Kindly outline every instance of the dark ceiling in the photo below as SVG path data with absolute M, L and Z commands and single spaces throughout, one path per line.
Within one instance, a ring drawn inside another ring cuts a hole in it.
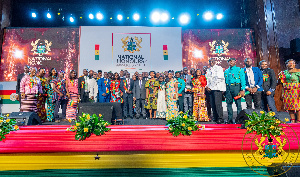
M 69 26 L 99 25 L 112 26 L 117 25 L 128 26 L 154 26 L 151 22 L 149 17 L 152 11 L 156 9 L 161 10 L 165 10 L 169 13 L 171 18 L 174 17 L 174 19 L 163 25 L 155 25 L 158 26 L 180 26 L 178 22 L 178 18 L 181 13 L 188 12 L 191 16 L 191 21 L 187 27 L 216 28 L 237 28 L 241 27 L 241 11 L 244 0 L 221 0 L 217 1 L 201 0 L 130 0 L 93 0 L 89 1 L 81 0 L 41 0 L 37 1 L 23 0 L 13 0 L 12 25 L 14 27 L 28 27 Z M 209 22 L 203 20 L 202 15 L 209 10 L 215 13 L 224 13 L 224 20 L 213 20 Z M 100 11 L 105 17 L 103 21 L 91 20 L 88 17 L 89 13 L 95 14 Z M 141 19 L 137 22 L 133 21 L 131 17 L 136 12 L 141 15 Z M 120 23 L 115 17 L 120 13 L 126 18 Z M 75 18 L 75 23 L 70 23 L 68 19 L 72 13 Z M 38 16 L 35 20 L 30 16 L 33 11 L 37 12 Z M 51 19 L 47 19 L 46 16 L 47 10 L 53 14 Z M 59 11 L 60 15 L 56 15 Z

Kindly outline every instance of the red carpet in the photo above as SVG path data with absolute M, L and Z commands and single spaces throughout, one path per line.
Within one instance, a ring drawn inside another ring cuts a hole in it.
M 206 124 L 205 129 L 195 132 L 190 136 L 182 136 L 174 137 L 165 130 L 167 126 L 160 126 L 120 125 L 110 126 L 111 131 L 106 133 L 104 136 L 97 136 L 93 135 L 86 140 L 82 141 L 74 140 L 75 133 L 66 131 L 69 126 L 57 126 L 53 125 L 49 126 L 44 125 L 36 126 L 22 126 L 19 131 L 9 133 L 5 141 L 0 142 L 0 153 L 7 153 L 32 152 L 84 152 L 119 151 L 214 151 L 241 150 L 243 138 L 246 131 L 238 128 L 239 124 L 233 125 L 228 125 Z M 298 149 L 297 139 L 293 134 L 287 134 L 290 146 L 290 149 Z M 300 124 L 289 124 L 298 135 L 300 135 Z M 251 150 L 250 142 L 246 142 L 244 146 L 243 150 Z M 288 150 L 288 143 L 284 149 Z

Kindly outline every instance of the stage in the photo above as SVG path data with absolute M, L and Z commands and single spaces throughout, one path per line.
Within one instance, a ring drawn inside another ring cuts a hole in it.
M 242 142 L 246 132 L 246 129 L 239 129 L 240 124 L 205 124 L 205 129 L 194 132 L 191 136 L 182 136 L 174 137 L 168 133 L 166 125 L 113 125 L 108 127 L 112 130 L 101 137 L 93 135 L 84 141 L 76 141 L 74 137 L 75 133 L 67 131 L 68 125 L 48 125 L 22 126 L 18 131 L 10 133 L 5 140 L 0 142 L 0 176 L 17 174 L 21 175 L 22 173 L 33 174 L 37 176 L 44 175 L 49 176 L 72 175 L 70 169 L 79 174 L 84 175 L 87 169 L 86 175 L 92 176 L 101 174 L 111 176 L 118 173 L 131 174 L 138 177 L 138 174 L 156 175 L 177 174 L 177 175 L 189 174 L 196 175 L 201 173 L 205 176 L 260 176 L 249 168 L 243 156 L 243 153 L 258 149 L 251 146 L 251 142 Z M 287 135 L 289 142 L 289 146 L 285 146 L 284 150 L 297 154 L 298 149 L 297 137 Z M 300 134 L 300 125 L 296 124 L 287 124 L 298 134 Z M 261 167 L 267 174 L 267 168 Z M 95 159 L 98 153 L 99 160 Z M 299 164 L 300 160 L 296 160 Z

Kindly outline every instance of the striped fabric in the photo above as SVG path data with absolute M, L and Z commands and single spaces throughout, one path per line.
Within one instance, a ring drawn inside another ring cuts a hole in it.
M 25 99 L 21 99 L 21 107 L 20 111 L 23 112 L 37 112 L 37 98 L 35 94 L 26 94 L 26 95 Z
M 67 105 L 66 115 L 66 119 L 76 119 L 77 115 L 77 110 L 78 98 L 78 94 L 73 94 L 75 93 L 70 92 L 70 98 Z

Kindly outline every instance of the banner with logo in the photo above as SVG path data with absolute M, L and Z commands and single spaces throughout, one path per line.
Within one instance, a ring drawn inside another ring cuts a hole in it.
M 224 69 L 229 67 L 227 62 L 229 58 L 236 58 L 237 62 L 237 66 L 244 67 L 244 58 L 252 58 L 255 63 L 257 61 L 256 57 L 256 53 L 254 35 L 254 31 L 251 29 L 193 29 L 188 29 L 183 31 L 182 35 L 183 59 L 183 66 L 190 68 L 198 68 L 202 69 L 203 67 L 208 65 L 208 61 L 212 58 L 216 59 L 218 65 L 222 66 Z
M 45 68 L 47 73 L 51 68 L 56 68 L 57 71 L 62 70 L 66 71 L 67 74 L 73 69 L 78 70 L 79 44 L 79 28 L 15 28 L 10 28 L 5 30 L 4 40 L 2 48 L 1 63 L 0 77 L 0 81 L 16 81 L 18 74 L 22 73 L 25 65 L 27 65 L 39 68 Z
M 150 70 L 154 70 L 160 72 L 171 69 L 176 71 L 182 69 L 182 58 L 181 35 L 181 28 L 175 27 L 110 27 L 82 26 L 80 29 L 80 58 L 79 71 L 81 75 L 82 69 L 91 69 L 95 71 L 99 70 L 117 72 L 121 70 L 127 70 L 130 72 L 140 71 L 138 72 L 149 72 Z M 165 60 L 165 56 L 163 52 L 163 46 L 168 46 L 168 60 Z

